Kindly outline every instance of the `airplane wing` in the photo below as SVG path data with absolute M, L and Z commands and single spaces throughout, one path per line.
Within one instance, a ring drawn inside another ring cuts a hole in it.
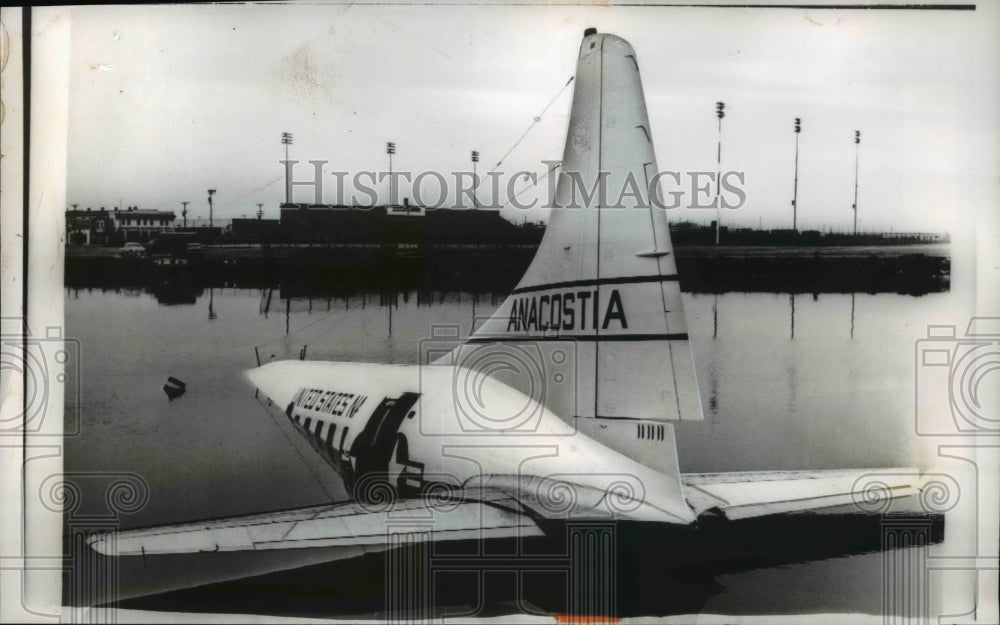
M 97 534 L 89 538 L 88 543 L 97 552 L 111 556 L 173 554 L 206 552 L 253 551 L 323 547 L 384 546 L 390 543 L 393 535 L 410 534 L 414 540 L 455 540 L 542 535 L 541 530 L 523 511 L 517 501 L 501 493 L 483 493 L 474 500 L 440 498 L 433 500 L 421 498 L 396 501 L 389 505 L 362 504 L 354 501 L 275 512 L 148 528 Z
M 437 541 L 543 535 L 523 504 L 507 489 L 480 489 L 455 497 L 405 499 L 382 506 L 353 501 L 296 509 L 148 528 L 96 534 L 87 541 L 96 552 L 113 556 L 273 550 L 319 547 L 386 547 L 394 535 L 411 534 L 415 540 Z M 880 511 L 893 499 L 914 495 L 919 489 L 919 471 L 911 469 L 788 471 L 681 474 L 686 500 L 696 515 L 715 510 L 732 520 L 854 504 L 862 511 Z
M 910 496 L 919 490 L 920 475 L 918 469 L 873 469 L 867 470 L 793 471 L 743 472 L 681 474 L 687 501 L 697 516 L 709 510 L 717 510 L 727 518 L 733 520 L 776 514 L 806 511 L 829 507 L 855 504 L 860 512 L 885 510 L 893 499 Z

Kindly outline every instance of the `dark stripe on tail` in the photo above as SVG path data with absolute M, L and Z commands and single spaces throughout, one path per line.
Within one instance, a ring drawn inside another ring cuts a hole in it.
M 655 334 L 618 334 L 541 336 L 505 336 L 489 337 L 473 336 L 465 342 L 472 343 L 554 341 L 576 340 L 581 341 L 605 341 L 620 342 L 688 340 L 690 336 L 686 333 L 657 333 Z

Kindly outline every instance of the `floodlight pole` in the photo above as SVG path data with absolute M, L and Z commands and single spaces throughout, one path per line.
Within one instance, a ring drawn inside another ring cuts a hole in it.
M 856 155 L 855 166 L 854 202 L 852 206 L 854 222 L 853 231 L 855 236 L 857 236 L 858 204 L 858 182 L 859 162 L 860 140 L 860 131 L 856 129 L 855 134 Z
M 474 180 L 473 193 L 474 209 L 478 209 L 478 200 L 477 193 L 478 185 L 477 164 L 479 160 L 479 152 L 474 150 L 471 153 L 471 159 L 473 164 L 474 170 Z
M 793 196 L 792 204 L 793 208 L 793 232 L 797 233 L 797 192 L 798 170 L 799 138 L 801 130 L 801 118 L 795 118 L 794 130 L 795 134 L 795 168 L 794 173 Z
M 191 202 L 187 201 L 181 201 L 183 207 L 182 212 L 183 227 L 186 228 L 186 217 L 188 212 L 187 209 L 187 205 Z
M 289 132 L 282 132 L 281 137 L 281 141 L 285 148 L 285 158 L 286 164 L 289 159 L 289 147 L 293 142 L 293 135 Z M 291 204 L 291 193 L 292 185 L 286 181 L 286 195 L 285 204 Z M 286 172 L 290 172 L 287 168 Z
M 392 157 L 396 150 L 396 146 L 394 142 L 386 142 L 386 152 L 388 156 L 389 164 L 389 196 L 387 205 L 392 205 L 394 196 L 393 189 L 392 166 Z
M 208 189 L 208 200 L 210 211 L 210 217 L 209 228 L 213 227 L 213 197 L 216 192 L 216 189 Z
M 717 164 L 716 181 L 716 199 L 715 197 L 716 213 L 715 243 L 717 246 L 720 242 L 721 214 L 720 188 L 721 180 L 721 143 L 722 121 L 724 117 L 724 102 L 720 101 L 716 103 L 716 112 L 718 120 Z

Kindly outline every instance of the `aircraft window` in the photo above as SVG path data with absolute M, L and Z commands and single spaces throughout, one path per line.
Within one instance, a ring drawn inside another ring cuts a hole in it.
M 415 415 L 415 411 L 410 411 L 407 415 L 406 419 L 412 419 Z
M 332 451 L 334 448 L 334 437 L 336 430 L 336 425 L 333 423 L 331 423 L 327 434 L 327 445 Z
M 301 415 L 297 414 L 295 415 L 294 416 L 294 420 L 297 424 L 300 421 Z
M 342 432 L 341 437 L 340 444 L 340 448 L 341 452 L 343 452 L 345 444 L 346 438 L 349 428 L 345 427 Z
M 317 420 L 315 429 L 314 433 L 317 438 L 321 438 L 321 432 L 324 424 L 323 421 Z
M 312 420 L 311 418 L 307 418 L 305 421 L 304 426 L 303 426 L 306 431 L 308 431 Z

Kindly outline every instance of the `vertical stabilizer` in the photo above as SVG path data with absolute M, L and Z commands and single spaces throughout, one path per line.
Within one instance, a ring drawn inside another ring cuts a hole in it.
M 702 412 L 665 211 L 659 195 L 658 172 L 635 52 L 626 40 L 587 29 L 581 46 L 565 152 L 549 224 L 534 260 L 512 294 L 489 320 L 479 327 L 462 350 L 460 364 L 472 368 L 491 361 L 486 350 L 504 354 L 504 362 L 540 359 L 522 371 L 516 366 L 494 367 L 497 377 L 542 401 L 563 418 L 588 417 L 665 421 L 702 419 Z

